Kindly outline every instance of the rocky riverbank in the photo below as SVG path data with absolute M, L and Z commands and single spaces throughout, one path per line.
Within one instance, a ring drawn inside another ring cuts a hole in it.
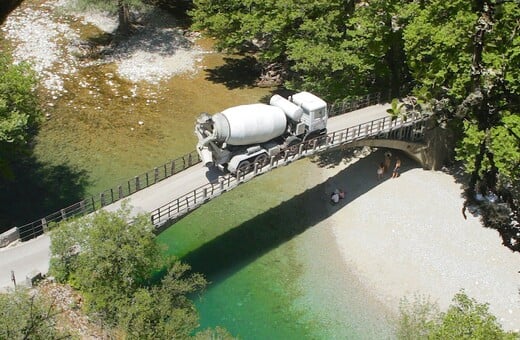
M 127 39 L 120 39 L 115 43 L 97 46 L 90 40 L 81 39 L 81 30 L 71 24 L 78 22 L 83 25 L 93 24 L 99 30 L 99 34 L 112 34 L 118 26 L 115 18 L 107 13 L 96 11 L 79 12 L 72 9 L 72 0 L 50 0 L 36 4 L 28 1 L 10 15 L 1 29 L 5 37 L 13 47 L 13 55 L 15 62 L 28 62 L 37 73 L 44 88 L 48 90 L 54 100 L 67 91 L 63 83 L 74 75 L 79 68 L 108 63 L 116 63 L 118 75 L 134 83 L 142 81 L 155 83 L 177 74 L 196 71 L 203 51 L 192 43 L 199 35 L 188 33 L 176 23 L 176 19 L 162 10 L 154 9 L 139 15 L 139 26 L 136 26 L 136 32 Z M 87 57 L 92 54 L 92 48 L 96 48 L 95 58 Z
M 412 301 L 415 295 L 425 296 L 445 310 L 449 305 L 454 295 L 461 289 L 481 303 L 489 303 L 491 313 L 495 315 L 505 329 L 518 331 L 520 327 L 520 256 L 502 245 L 502 239 L 496 230 L 484 228 L 478 215 L 469 214 L 465 220 L 461 212 L 463 204 L 462 187 L 451 174 L 440 171 L 427 171 L 419 168 L 403 155 L 403 171 L 400 177 L 392 178 L 387 172 L 382 180 L 377 179 L 376 170 L 379 163 L 384 157 L 382 151 L 378 151 L 346 168 L 323 169 L 324 179 L 334 175 L 335 185 L 344 187 L 347 191 L 347 196 L 340 206 L 331 206 L 331 217 L 322 222 L 332 227 L 327 230 L 333 233 L 346 270 L 357 279 L 375 300 L 387 307 L 392 314 L 397 315 L 400 302 L 405 297 Z

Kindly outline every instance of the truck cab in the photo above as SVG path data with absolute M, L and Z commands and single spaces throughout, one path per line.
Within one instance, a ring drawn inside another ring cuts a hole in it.
M 295 94 L 288 99 L 303 109 L 303 114 L 300 119 L 307 127 L 307 134 L 313 134 L 317 132 L 325 132 L 327 125 L 328 114 L 327 113 L 327 104 L 325 101 L 311 93 L 303 91 Z

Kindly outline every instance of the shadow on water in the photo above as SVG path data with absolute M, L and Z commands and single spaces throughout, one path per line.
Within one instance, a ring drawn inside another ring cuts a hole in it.
M 225 85 L 229 89 L 245 88 L 254 86 L 261 73 L 261 70 L 255 58 L 248 56 L 241 58 L 224 58 L 225 63 L 212 69 L 206 70 L 207 74 L 206 79 L 215 83 L 220 83 Z
M 85 197 L 85 189 L 89 184 L 87 171 L 74 169 L 66 165 L 48 165 L 41 162 L 31 155 L 26 155 L 17 159 L 11 166 L 14 175 L 12 179 L 1 179 L 0 184 L 0 233 L 14 226 L 20 226 L 52 213 L 77 202 Z
M 222 280 L 245 267 L 270 250 L 284 243 L 327 218 L 343 207 L 381 183 L 376 177 L 375 170 L 380 160 L 380 154 L 371 154 L 341 171 L 338 174 L 269 210 L 247 221 L 219 236 L 183 257 L 182 261 L 191 264 L 193 272 L 200 272 L 206 275 L 214 284 Z M 336 205 L 332 205 L 329 200 L 330 193 L 341 183 L 348 183 L 350 178 L 364 173 L 368 164 L 373 165 L 374 172 L 369 175 L 366 181 L 358 181 L 360 185 L 348 184 L 346 197 Z M 402 172 L 417 167 L 413 162 L 403 156 L 406 160 Z M 249 194 L 254 195 L 254 191 Z

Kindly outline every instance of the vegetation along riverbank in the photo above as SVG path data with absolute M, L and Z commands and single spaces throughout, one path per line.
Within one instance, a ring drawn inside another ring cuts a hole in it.
M 138 1 L 25 1 L 7 16 L 1 28 L 0 93 L 0 224 L 4 230 L 40 217 L 194 149 L 193 125 L 199 112 L 217 112 L 234 105 L 262 101 L 276 91 L 309 90 L 330 101 L 381 91 L 390 92 L 390 98 L 407 98 L 408 109 L 431 112 L 431 130 L 449 154 L 441 172 L 423 171 L 404 155 L 392 150 L 402 161 L 399 178 L 378 178 L 376 171 L 386 150 L 342 150 L 293 164 L 244 185 L 197 210 L 156 238 L 144 216 L 138 229 L 124 224 L 124 212 L 101 214 L 86 221 L 74 220 L 53 235 L 54 260 L 51 267 L 55 280 L 77 289 L 76 307 L 67 312 L 87 313 L 96 323 L 90 332 L 78 332 L 80 337 L 153 337 L 328 338 L 443 338 L 451 337 L 518 338 L 520 295 L 519 259 L 520 149 L 520 70 L 519 3 L 512 1 L 319 1 L 304 4 L 298 1 L 184 1 L 164 0 L 153 6 L 138 5 Z M 64 305 L 18 291 L 16 300 L 1 294 L 0 303 L 10 317 L 0 318 L 4 336 L 36 334 L 46 338 L 74 332 L 55 319 Z M 339 205 L 329 205 L 329 193 L 339 187 L 347 193 Z M 404 118 L 397 101 L 389 114 Z M 174 258 L 163 259 L 170 253 L 194 268 L 192 272 Z M 98 3 L 113 6 L 102 10 L 83 7 Z M 35 314 L 23 314 L 23 305 L 35 306 Z M 106 247 L 96 249 L 89 241 Z

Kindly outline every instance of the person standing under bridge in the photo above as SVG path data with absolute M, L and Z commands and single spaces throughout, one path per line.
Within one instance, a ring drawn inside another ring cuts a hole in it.
M 396 161 L 394 169 L 392 174 L 392 178 L 396 178 L 400 176 L 400 173 L 399 173 L 401 165 L 401 161 L 399 157 L 396 157 Z

